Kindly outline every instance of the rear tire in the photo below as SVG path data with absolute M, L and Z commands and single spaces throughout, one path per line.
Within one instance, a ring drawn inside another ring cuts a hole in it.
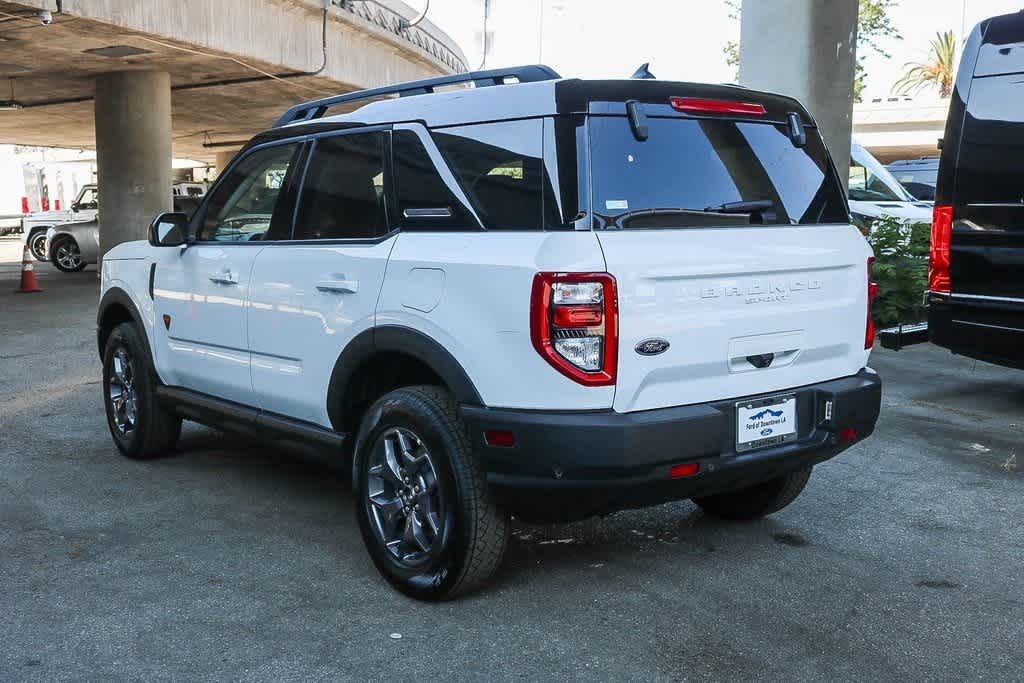
M 116 326 L 109 335 L 103 356 L 103 394 L 108 426 L 116 446 L 126 458 L 147 459 L 166 455 L 173 451 L 180 434 L 181 419 L 160 406 L 156 397 L 157 380 L 145 345 L 136 326 L 131 323 L 123 323 Z
M 356 443 L 353 465 L 356 511 L 365 545 L 378 570 L 391 585 L 408 596 L 425 601 L 447 600 L 481 587 L 501 565 L 510 532 L 510 515 L 496 506 L 490 495 L 482 468 L 475 458 L 454 398 L 443 389 L 435 386 L 416 386 L 394 390 L 377 401 L 366 413 Z
M 699 498 L 693 498 L 694 502 L 710 515 L 724 519 L 741 521 L 756 519 L 783 509 L 795 500 L 805 487 L 810 476 L 812 467 L 808 467 L 759 484 L 735 491 Z
M 46 261 L 45 243 L 47 228 L 41 228 L 31 232 L 26 242 L 33 257 L 37 261 L 42 262 Z
M 51 246 L 52 262 L 55 267 L 62 272 L 67 273 L 71 273 L 80 271 L 85 268 L 86 264 L 82 259 L 79 247 L 76 241 L 70 237 L 64 237 L 62 238 L 57 238 Z

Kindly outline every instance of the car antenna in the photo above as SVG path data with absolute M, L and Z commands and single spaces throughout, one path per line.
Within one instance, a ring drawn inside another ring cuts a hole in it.
M 629 77 L 632 79 L 656 79 L 656 77 L 650 72 L 649 68 L 649 62 L 645 62 Z

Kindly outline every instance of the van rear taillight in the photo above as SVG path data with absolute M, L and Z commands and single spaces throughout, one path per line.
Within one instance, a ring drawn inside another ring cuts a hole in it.
M 762 104 L 724 100 L 684 97 L 670 97 L 670 105 L 678 111 L 686 112 L 732 114 L 764 116 L 767 111 Z
M 933 209 L 933 218 L 931 232 L 931 241 L 929 257 L 929 273 L 928 288 L 931 292 L 947 294 L 951 293 L 950 265 L 950 252 L 953 210 L 952 206 L 944 205 L 936 205 Z
M 866 330 L 864 348 L 869 350 L 873 347 L 875 336 L 875 324 L 873 320 L 873 303 L 878 293 L 878 285 L 873 279 L 873 271 L 874 257 L 869 257 L 867 261 L 867 315 Z
M 617 292 L 614 278 L 609 273 L 538 273 L 534 279 L 531 304 L 531 336 L 534 347 L 547 362 L 564 375 L 583 385 L 592 386 L 604 386 L 615 384 L 618 327 L 617 304 Z

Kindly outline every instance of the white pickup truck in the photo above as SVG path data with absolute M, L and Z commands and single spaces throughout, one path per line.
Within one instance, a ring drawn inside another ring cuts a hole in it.
M 28 245 L 33 256 L 36 260 L 43 261 L 47 260 L 46 256 L 45 243 L 47 230 L 52 226 L 73 222 L 85 222 L 94 220 L 98 212 L 98 189 L 96 184 L 90 184 L 83 187 L 69 209 L 45 211 L 29 213 L 23 217 L 21 222 L 23 241 Z

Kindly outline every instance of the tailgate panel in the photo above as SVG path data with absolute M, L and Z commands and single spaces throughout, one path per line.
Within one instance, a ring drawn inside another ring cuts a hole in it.
M 617 278 L 619 298 L 619 367 L 614 409 L 627 412 L 698 403 L 776 391 L 855 374 L 867 361 L 868 351 L 863 349 L 867 310 L 866 261 L 871 252 L 863 237 L 852 226 L 812 226 L 606 231 L 598 232 L 609 271 Z M 668 349 L 657 355 L 641 355 L 634 347 L 651 338 L 669 341 Z

